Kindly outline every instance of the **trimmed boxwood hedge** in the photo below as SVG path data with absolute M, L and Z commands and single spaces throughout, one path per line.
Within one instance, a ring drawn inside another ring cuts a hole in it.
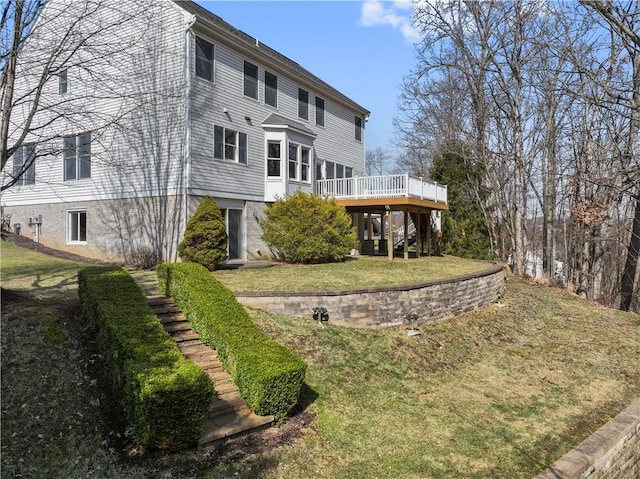
M 123 409 L 132 428 L 135 442 L 147 447 L 175 451 L 197 445 L 213 396 L 213 387 L 210 379 L 203 370 L 183 356 L 175 343 L 164 330 L 158 318 L 147 305 L 143 294 L 125 269 L 112 267 L 89 267 L 79 271 L 79 296 L 84 316 L 94 330 L 112 380 L 114 392 L 120 395 Z
M 157 269 L 161 291 L 170 296 L 186 315 L 194 330 L 198 332 L 202 341 L 217 349 L 220 358 L 225 368 L 231 375 L 246 403 L 258 414 L 265 415 L 270 414 L 281 420 L 291 411 L 298 401 L 306 370 L 306 363 L 290 350 L 272 340 L 259 329 L 236 299 L 232 292 L 211 275 L 204 267 L 194 263 L 161 264 Z

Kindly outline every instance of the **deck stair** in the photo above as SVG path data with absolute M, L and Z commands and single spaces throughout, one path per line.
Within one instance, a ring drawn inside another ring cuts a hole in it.
M 203 434 L 200 439 L 199 444 L 201 446 L 230 437 L 256 431 L 270 426 L 274 420 L 274 416 L 260 416 L 255 414 L 246 404 L 240 395 L 238 388 L 233 382 L 230 376 L 223 368 L 216 351 L 202 342 L 196 332 L 192 330 L 186 317 L 175 305 L 170 297 L 162 296 L 147 296 L 147 303 L 159 318 L 164 328 L 176 342 L 183 355 L 201 367 L 210 377 L 214 385 L 215 397 L 211 404 L 209 417 L 205 422 Z

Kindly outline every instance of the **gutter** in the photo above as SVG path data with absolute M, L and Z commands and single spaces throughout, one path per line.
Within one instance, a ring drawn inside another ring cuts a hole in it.
M 191 167 L 191 127 L 190 123 L 191 113 L 191 76 L 190 72 L 191 58 L 191 30 L 196 21 L 196 15 L 190 15 L 189 19 L 185 32 L 185 38 L 184 45 L 185 51 L 184 60 L 184 91 L 185 97 L 184 106 L 185 110 L 184 115 L 184 159 L 183 196 L 184 211 L 183 226 L 183 232 L 186 231 L 187 224 L 189 219 L 189 197 L 188 192 L 190 187 Z M 176 250 L 176 260 L 177 258 L 177 248 Z

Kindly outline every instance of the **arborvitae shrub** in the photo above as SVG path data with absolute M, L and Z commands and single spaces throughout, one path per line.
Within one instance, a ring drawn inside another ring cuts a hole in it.
M 177 248 L 182 261 L 198 263 L 210 270 L 214 270 L 223 261 L 227 259 L 227 237 L 225 223 L 220 209 L 215 201 L 209 196 L 205 196 L 201 201 L 195 213 L 188 223 L 184 234 L 184 238 Z
M 355 233 L 351 219 L 344 208 L 338 205 L 334 199 L 325 199 L 315 194 L 297 192 L 288 198 L 278 200 L 266 209 L 266 218 L 261 221 L 263 232 L 263 239 L 270 247 L 276 256 L 283 261 L 291 263 L 322 263 L 342 261 L 355 245 Z

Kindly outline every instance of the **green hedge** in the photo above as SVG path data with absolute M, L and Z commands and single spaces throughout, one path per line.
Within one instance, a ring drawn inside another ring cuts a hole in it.
M 157 269 L 161 291 L 173 298 L 175 302 L 187 316 L 192 326 L 198 333 L 202 341 L 216 348 L 225 368 L 231 375 L 248 405 L 258 414 L 264 415 L 271 414 L 282 420 L 297 403 L 306 370 L 306 364 L 290 350 L 272 340 L 259 329 L 236 299 L 232 292 L 218 281 L 203 267 L 194 263 L 161 264 Z
M 164 330 L 159 320 L 146 303 L 145 298 L 132 277 L 123 268 L 105 267 L 89 267 L 79 271 L 79 293 L 83 314 L 96 332 L 99 345 L 113 381 L 114 392 L 120 395 L 125 414 L 133 429 L 134 439 L 138 444 L 173 451 L 197 445 L 213 396 L 213 386 L 208 376 L 203 370 L 183 356 L 175 343 Z

